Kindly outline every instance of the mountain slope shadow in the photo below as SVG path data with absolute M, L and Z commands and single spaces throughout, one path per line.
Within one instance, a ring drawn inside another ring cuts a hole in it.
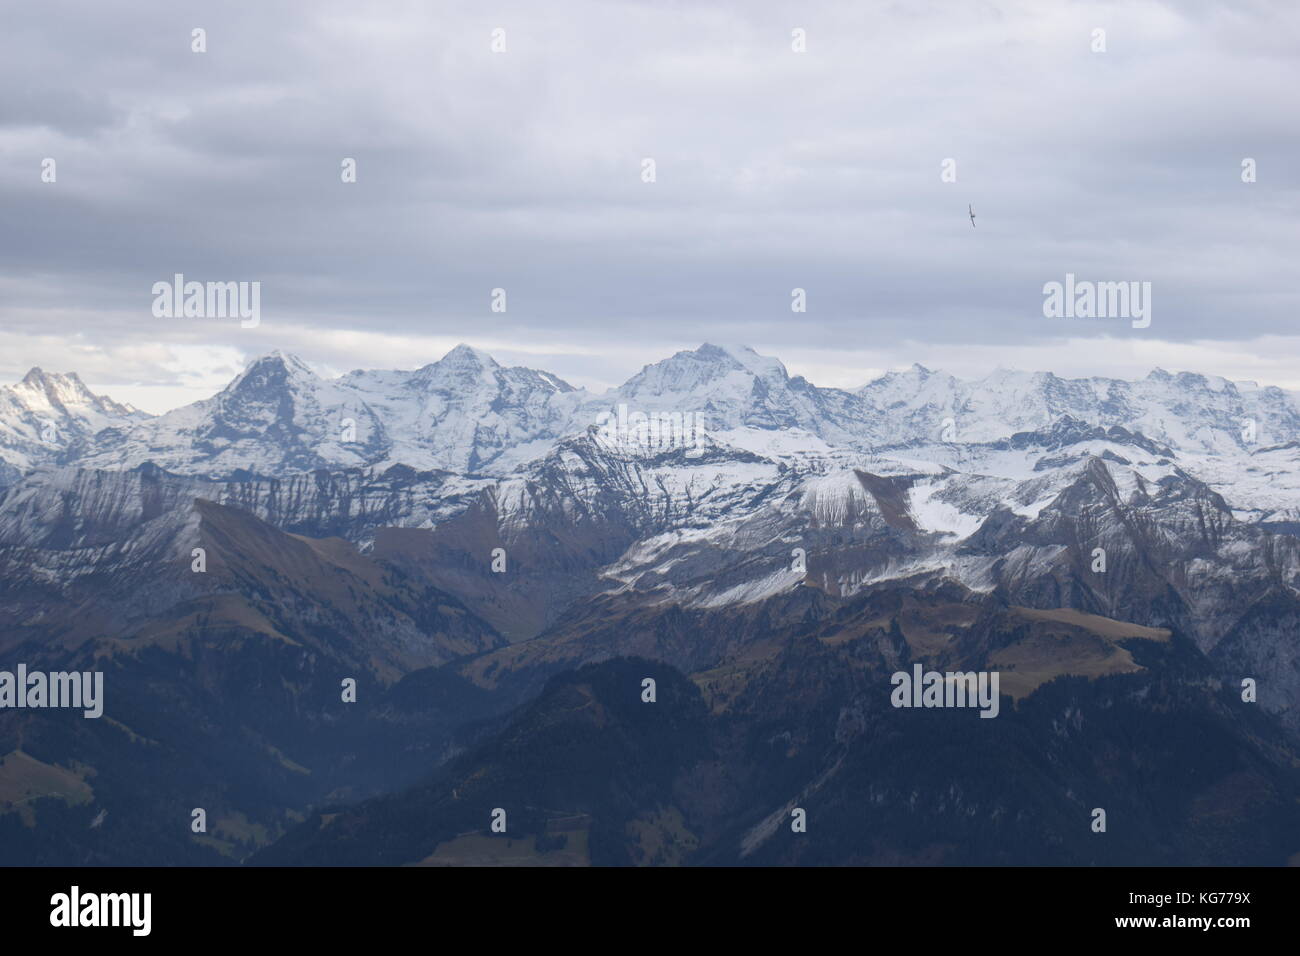
M 249 861 L 256 865 L 384 865 L 459 862 L 438 852 L 451 843 L 461 849 L 477 838 L 526 843 L 528 859 L 513 862 L 549 862 L 538 858 L 569 843 L 585 848 L 575 862 L 618 865 L 635 862 L 626 832 L 647 809 L 672 807 L 674 781 L 709 752 L 705 730 L 707 708 L 697 687 L 665 664 L 634 658 L 621 658 L 579 668 L 551 679 L 537 699 L 521 707 L 503 732 L 442 768 L 428 783 L 397 795 L 377 798 L 350 808 L 326 808 Z M 492 832 L 493 813 L 504 809 L 506 832 Z M 643 680 L 654 679 L 655 701 L 643 701 Z

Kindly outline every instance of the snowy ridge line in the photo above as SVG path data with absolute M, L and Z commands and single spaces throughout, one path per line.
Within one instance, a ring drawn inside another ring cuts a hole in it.
M 1154 371 L 1138 382 L 1104 378 L 1065 379 L 1048 372 L 998 371 L 972 382 L 917 366 L 885 375 L 856 390 L 817 387 L 749 348 L 705 345 L 647 366 L 618 388 L 596 396 L 547 372 L 502 366 L 481 350 L 461 345 L 438 361 L 412 371 L 354 371 L 333 380 L 321 378 L 297 357 L 276 351 L 255 360 L 218 395 L 154 418 L 89 392 L 75 375 L 51 376 L 34 369 L 20 384 L 0 389 L 0 481 L 9 481 L 32 466 L 51 463 L 125 469 L 149 462 L 178 473 L 228 476 L 239 471 L 269 475 L 399 464 L 466 474 L 504 475 L 544 456 L 565 438 L 584 433 L 614 413 L 648 416 L 695 416 L 723 441 L 766 457 L 834 457 L 845 452 L 872 452 L 965 470 L 976 460 L 1052 431 L 1063 445 L 1106 437 L 1127 445 L 1140 438 L 1224 478 L 1218 460 L 1268 455 L 1268 467 L 1291 471 L 1300 443 L 1300 401 L 1292 392 L 1196 374 Z M 1292 514 L 1289 504 L 1269 501 L 1260 510 Z M 1006 445 L 972 452 L 971 445 Z

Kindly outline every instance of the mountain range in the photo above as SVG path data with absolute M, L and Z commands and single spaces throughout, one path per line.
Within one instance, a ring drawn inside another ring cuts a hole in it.
M 49 462 L 108 468 L 132 467 L 150 461 L 176 473 L 229 475 L 241 470 L 269 476 L 310 470 L 395 465 L 501 476 L 544 454 L 557 440 L 590 428 L 602 411 L 624 404 L 645 412 L 702 413 L 712 431 L 750 430 L 793 432 L 805 451 L 829 445 L 863 451 L 912 443 L 985 444 L 1050 427 L 1064 417 L 1103 427 L 1119 426 L 1188 455 L 1238 456 L 1294 442 L 1300 437 L 1300 402 L 1293 392 L 1191 373 L 1153 372 L 1138 382 L 1102 378 L 1062 379 L 1049 372 L 998 371 L 971 383 L 915 365 L 907 371 L 889 373 L 855 390 L 817 387 L 747 348 L 706 345 L 648 366 L 617 389 L 595 396 L 547 372 L 501 366 L 483 352 L 462 344 L 438 361 L 412 371 L 356 371 L 330 381 L 292 355 L 274 352 L 255 360 L 215 397 L 154 417 L 90 393 L 75 375 L 50 375 L 34 368 L 19 384 L 0 389 L 0 458 L 18 470 Z M 42 441 L 41 430 L 52 423 L 53 435 Z
M 356 371 L 332 380 L 278 351 L 255 360 L 215 397 L 154 417 L 88 392 L 76 376 L 33 372 L 0 392 L 0 662 L 105 671 L 108 702 L 102 722 L 51 712 L 0 711 L 0 858 L 6 862 L 723 864 L 728 863 L 1284 863 L 1300 851 L 1300 396 L 1277 388 L 1159 369 L 1138 381 L 1005 371 L 969 382 L 916 365 L 851 390 L 818 387 L 748 348 L 707 345 L 663 359 L 600 396 L 464 346 L 414 371 Z M 913 666 L 1000 672 L 1005 703 L 1000 717 L 890 707 L 890 674 Z M 642 442 L 609 425 L 651 419 L 677 427 L 691 416 L 705 427 Z M 498 807 L 513 820 L 504 843 L 488 825 Z M 1105 835 L 1088 827 L 1097 806 L 1113 821 Z M 797 835 L 785 821 L 797 806 L 811 822 Z M 213 822 L 202 835 L 189 829 L 196 806 Z M 642 701 L 644 678 L 657 681 L 657 701 Z M 340 699 L 344 681 L 357 682 L 355 703 Z

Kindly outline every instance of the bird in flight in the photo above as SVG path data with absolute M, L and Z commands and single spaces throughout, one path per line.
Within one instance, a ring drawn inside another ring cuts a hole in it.
M 968 209 L 970 220 L 971 220 L 972 228 L 975 228 L 975 214 L 973 213 L 973 209 L 969 203 L 968 205 Z

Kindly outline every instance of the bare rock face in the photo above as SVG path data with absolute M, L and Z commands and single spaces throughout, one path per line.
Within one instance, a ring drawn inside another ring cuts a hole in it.
M 963 737 L 973 753 L 1032 782 L 1041 836 L 1091 771 L 1071 762 L 1072 747 L 1116 748 L 1126 736 L 1114 713 L 1155 734 L 1205 733 L 1226 750 L 1182 753 L 1215 779 L 1242 753 L 1240 772 L 1274 815 L 1240 837 L 1243 859 L 1266 861 L 1268 840 L 1295 806 L 1287 763 L 1300 741 L 1300 417 L 1294 395 L 1203 376 L 1155 372 L 1138 383 L 1002 371 L 970 383 L 916 366 L 853 391 L 819 388 L 749 349 L 707 345 L 648 366 L 621 387 L 596 397 L 545 372 L 505 367 L 469 346 L 412 372 L 357 371 L 331 381 L 279 352 L 255 361 L 215 398 L 153 418 L 89 393 L 74 376 L 32 375 L 0 392 L 0 654 L 6 660 L 107 668 L 119 725 L 51 725 L 0 712 L 0 739 L 57 766 L 96 767 L 105 794 L 143 774 L 164 800 L 201 780 L 233 820 L 258 820 L 262 842 L 228 849 L 238 859 L 285 832 L 287 810 L 396 789 L 467 751 L 464 780 L 486 765 L 516 781 L 520 747 L 480 753 L 510 714 L 574 668 L 633 655 L 674 668 L 665 683 L 706 708 L 675 729 L 705 741 L 697 760 L 662 765 L 654 793 L 700 792 L 656 810 L 614 795 L 571 810 L 621 813 L 619 833 L 672 833 L 683 859 L 778 861 L 767 823 L 792 793 L 822 793 L 846 815 L 859 792 L 904 830 L 926 770 L 891 763 L 886 735 L 941 747 L 944 731 L 925 722 L 895 726 L 876 693 L 911 663 L 1003 669 L 1017 740 Z M 546 721 L 592 699 L 575 730 L 586 740 L 615 703 L 604 698 L 623 664 L 551 687 L 538 723 L 516 715 L 519 734 L 558 747 Z M 972 776 L 958 791 L 928 794 L 931 817 L 1005 825 L 995 786 Z M 0 826 L 34 861 L 82 861 L 86 848 L 31 839 Z M 704 427 L 651 442 L 607 427 L 637 417 Z M 1161 844 L 1178 860 L 1208 860 L 1192 818 Z M 897 863 L 900 846 L 872 830 L 853 859 Z M 196 862 L 197 849 L 158 844 L 138 858 Z M 1153 745 L 1128 769 L 1137 779 L 1169 764 Z M 337 852 L 321 834 L 302 835 L 305 859 Z M 131 825 L 128 809 L 116 805 L 96 834 Z M 426 794 L 459 814 L 460 785 Z M 657 754 L 633 716 L 618 731 Z M 1043 766 L 1021 764 L 1024 740 L 1050 756 Z M 347 679 L 364 689 L 354 707 L 339 696 Z M 177 754 L 221 753 L 211 769 Z M 49 421 L 68 441 L 53 447 L 40 432 Z M 1257 701 L 1242 700 L 1242 681 L 1255 681 Z M 641 770 L 613 761 L 632 786 Z M 432 856 L 443 835 L 421 831 Z M 1093 863 L 1082 844 L 1061 853 Z M 625 838 L 600 830 L 607 850 Z M 638 861 L 626 846 L 608 860 Z M 828 844 L 818 859 L 844 862 Z

